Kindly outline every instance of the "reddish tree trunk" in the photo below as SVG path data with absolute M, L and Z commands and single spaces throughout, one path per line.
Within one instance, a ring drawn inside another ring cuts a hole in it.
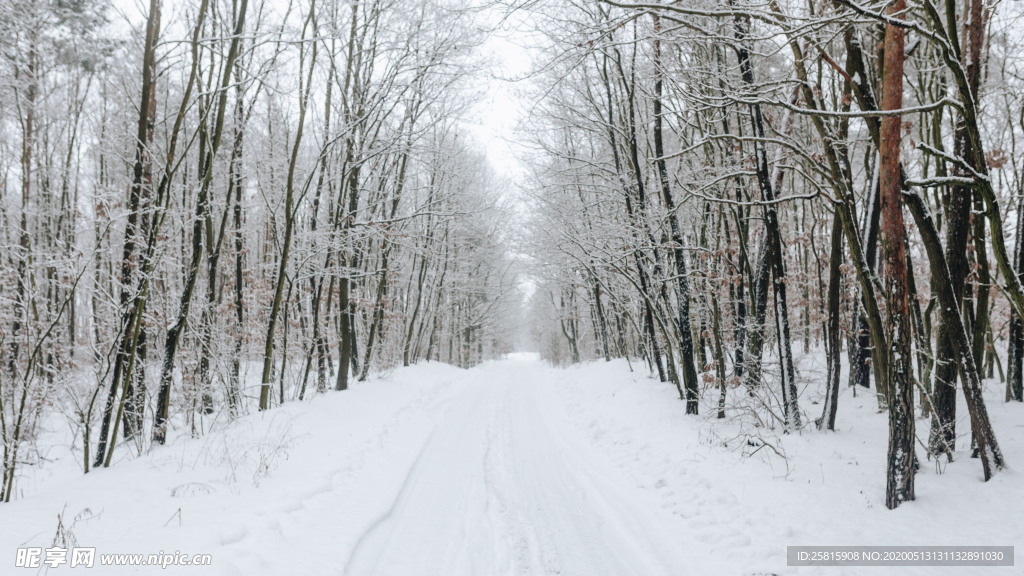
M 914 500 L 915 428 L 913 401 L 912 368 L 906 259 L 904 238 L 905 232 L 902 210 L 900 163 L 901 116 L 886 116 L 881 123 L 879 184 L 880 190 L 882 230 L 882 247 L 885 260 L 885 295 L 888 313 L 886 324 L 887 333 L 890 334 L 888 371 L 889 437 L 887 472 L 886 506 L 892 510 L 906 500 Z M 904 29 L 889 24 L 886 28 L 885 37 L 882 109 L 898 111 L 902 106 L 904 55 Z M 906 6 L 905 0 L 897 0 L 889 9 L 889 14 L 901 18 Z

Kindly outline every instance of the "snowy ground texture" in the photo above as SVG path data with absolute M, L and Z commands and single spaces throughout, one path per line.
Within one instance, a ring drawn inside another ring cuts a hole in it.
M 615 576 L 801 574 L 1022 574 L 1021 561 L 1014 568 L 860 568 L 786 567 L 786 545 L 1014 545 L 1024 553 L 1024 478 L 1012 468 L 983 484 L 979 460 L 970 460 L 963 437 L 954 463 L 940 467 L 926 460 L 917 479 L 917 500 L 890 512 L 884 505 L 884 466 L 888 424 L 872 395 L 842 390 L 836 433 L 818 433 L 811 427 L 787 436 L 759 425 L 732 405 L 729 420 L 716 421 L 710 405 L 717 392 L 707 391 L 701 417 L 686 417 L 673 387 L 648 378 L 642 367 L 619 361 L 556 369 L 522 355 L 465 371 L 434 363 L 398 370 L 389 376 L 245 418 L 197 439 L 181 438 L 144 456 L 87 475 L 73 474 L 73 463 L 59 461 L 35 473 L 22 499 L 0 507 L 0 574 L 32 572 L 13 568 L 16 547 L 52 545 L 60 513 L 68 536 L 102 554 L 211 553 L 211 566 L 117 567 L 97 566 L 84 573 L 161 573 L 225 575 L 475 576 L 510 575 Z M 989 381 L 988 408 L 1009 464 L 1024 470 L 1024 405 L 1002 403 L 1000 385 Z M 820 390 L 813 357 L 804 358 L 804 409 L 818 417 Z M 76 573 L 65 564 L 49 573 Z

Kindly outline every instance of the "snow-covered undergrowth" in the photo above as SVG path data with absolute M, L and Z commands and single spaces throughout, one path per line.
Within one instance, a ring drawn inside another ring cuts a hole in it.
M 170 566 L 166 570 L 203 574 L 336 574 L 348 556 L 354 543 L 390 504 L 407 471 L 435 424 L 439 408 L 449 403 L 473 374 L 439 363 L 426 363 L 382 378 L 356 384 L 347 392 L 323 394 L 307 402 L 292 402 L 267 412 L 250 415 L 195 440 L 184 436 L 135 460 L 124 460 L 85 475 L 74 474 L 75 462 L 58 461 L 33 473 L 47 479 L 24 483 L 37 491 L 0 508 L 0 551 L 9 558 L 1 566 L 13 566 L 16 547 L 51 547 L 61 513 L 65 527 L 81 514 L 71 531 L 79 546 L 97 547 L 95 573 L 143 573 L 162 569 L 149 567 L 119 568 L 99 566 L 99 554 L 212 553 L 212 566 Z
M 789 434 L 753 422 L 743 411 L 741 389 L 730 389 L 728 419 L 715 419 L 716 390 L 705 390 L 700 417 L 687 416 L 673 386 L 653 380 L 634 363 L 598 361 L 563 369 L 551 368 L 525 355 L 463 371 L 434 362 L 403 368 L 340 393 L 332 392 L 244 418 L 198 438 L 181 437 L 149 453 L 82 476 L 69 455 L 32 470 L 31 492 L 0 509 L 0 550 L 12 567 L 16 547 L 49 547 L 56 541 L 97 548 L 97 554 L 211 553 L 212 566 L 168 566 L 172 573 L 269 575 L 344 574 L 354 550 L 402 550 L 402 542 L 387 542 L 387 533 L 406 534 L 422 552 L 450 532 L 430 530 L 434 522 L 459 533 L 460 542 L 435 543 L 457 555 L 489 558 L 493 565 L 453 562 L 450 572 L 406 576 L 579 573 L 588 546 L 606 546 L 601 542 L 573 543 L 573 539 L 636 536 L 637 545 L 614 552 L 636 574 L 654 574 L 641 567 L 663 558 L 666 542 L 695 575 L 805 574 L 1020 574 L 1019 568 L 846 568 L 786 567 L 786 545 L 1024 545 L 1021 475 L 1011 468 L 984 484 L 979 461 L 969 458 L 969 425 L 962 420 L 955 462 L 941 465 L 923 459 L 917 479 L 917 500 L 890 512 L 884 505 L 887 418 L 871 394 L 842 389 L 836 432 L 818 432 L 811 426 Z M 996 433 L 1010 466 L 1024 466 L 1024 405 L 1002 403 L 999 383 L 989 381 L 986 398 Z M 819 357 L 811 355 L 801 360 L 802 407 L 812 419 L 820 412 Z M 430 518 L 395 518 L 433 508 L 445 513 L 448 503 L 471 518 L 470 530 Z M 91 573 L 155 573 L 160 568 L 98 566 Z M 507 549 L 482 554 L 473 543 L 492 550 L 505 533 Z M 918 436 L 925 439 L 928 421 L 918 420 Z M 593 519 L 602 526 L 592 531 L 580 529 Z M 544 502 L 547 509 L 526 509 L 531 502 Z M 548 529 L 552 542 L 534 539 Z M 421 499 L 436 497 L 440 501 L 425 507 Z M 482 480 L 456 478 L 481 472 Z M 640 531 L 629 522 L 647 522 Z M 443 477 L 450 466 L 451 487 Z
M 842 387 L 835 432 L 818 432 L 812 425 L 790 435 L 764 429 L 762 440 L 778 449 L 780 456 L 750 433 L 757 428 L 731 408 L 725 420 L 716 420 L 717 390 L 704 391 L 700 417 L 685 417 L 675 388 L 629 370 L 625 362 L 615 361 L 566 369 L 555 391 L 572 426 L 665 510 L 679 520 L 675 525 L 680 546 L 694 549 L 692 560 L 706 574 L 957 574 L 1021 574 L 1018 568 L 890 568 L 786 567 L 786 545 L 1007 545 L 1024 546 L 1024 480 L 1018 471 L 1024 464 L 1024 405 L 1002 402 L 1003 386 L 996 381 L 986 381 L 986 402 L 999 443 L 1010 466 L 985 484 L 979 460 L 969 458 L 970 429 L 965 404 L 960 396 L 957 451 L 951 464 L 926 460 L 922 444 L 917 445 L 922 467 L 916 478 L 916 501 L 890 511 L 885 506 L 885 461 L 888 436 L 887 414 L 879 412 L 874 393 Z M 809 376 L 823 371 L 819 355 L 802 358 L 801 371 L 806 387 L 801 394 L 801 407 L 812 419 L 820 416 L 824 379 Z M 917 419 L 917 438 L 927 443 L 928 420 Z M 730 405 L 742 404 L 741 389 L 729 390 Z

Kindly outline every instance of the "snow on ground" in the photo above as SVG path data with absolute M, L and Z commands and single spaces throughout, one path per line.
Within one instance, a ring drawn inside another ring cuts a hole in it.
M 674 387 L 651 380 L 616 361 L 609 366 L 599 362 L 568 370 L 552 390 L 565 410 L 571 427 L 662 508 L 678 520 L 673 527 L 679 546 L 694 551 L 691 559 L 701 574 L 948 574 L 1022 574 L 1019 559 L 1016 567 L 935 568 L 879 567 L 786 567 L 786 545 L 1008 545 L 1024 549 L 1024 489 L 1019 471 L 1006 469 L 984 484 L 979 460 L 969 458 L 969 424 L 963 419 L 958 424 L 959 439 L 954 463 L 938 466 L 925 460 L 916 479 L 916 500 L 891 511 L 885 507 L 885 459 L 887 444 L 887 414 L 878 413 L 876 397 L 861 391 L 855 399 L 850 389 L 843 386 L 835 432 L 819 432 L 810 427 L 788 436 L 765 430 L 763 439 L 779 448 L 785 460 L 766 448 L 751 447 L 736 421 L 715 422 L 710 400 L 718 395 L 705 392 L 699 419 L 684 417 Z M 985 398 L 997 437 L 1010 466 L 1024 467 L 1024 405 L 1002 402 L 1002 386 L 990 380 Z M 823 406 L 808 402 L 822 395 L 815 382 L 801 397 L 804 409 L 817 419 Z M 917 420 L 918 437 L 927 442 L 927 420 Z M 807 372 L 814 371 L 814 358 L 806 358 Z M 962 398 L 957 414 L 967 414 Z
M 979 461 L 968 458 L 966 436 L 954 463 L 940 467 L 926 460 L 917 478 L 917 500 L 890 512 L 883 504 L 887 421 L 871 395 L 843 389 L 835 434 L 807 429 L 787 436 L 736 415 L 744 399 L 730 391 L 730 420 L 716 421 L 711 404 L 718 392 L 707 390 L 699 417 L 685 416 L 674 387 L 650 379 L 640 365 L 599 361 L 564 369 L 551 368 L 526 354 L 465 371 L 427 362 L 357 386 L 240 419 L 226 428 L 195 439 L 181 438 L 142 457 L 82 476 L 34 471 L 33 493 L 2 507 L 0 549 L 12 557 L 17 547 L 52 545 L 59 513 L 79 546 L 94 546 L 102 554 L 211 553 L 211 566 L 169 566 L 166 571 L 177 574 L 476 576 L 499 575 L 866 574 L 1021 574 L 1021 568 L 860 568 L 786 567 L 786 545 L 1024 545 L 1021 475 L 1012 469 L 983 484 Z M 998 438 L 1010 465 L 1024 466 L 1024 405 L 1001 403 L 1001 387 L 990 381 L 987 402 Z M 820 415 L 817 356 L 803 361 L 803 410 Z M 163 573 L 160 568 L 98 566 L 88 573 Z M 919 420 L 919 436 L 925 437 L 927 421 Z M 32 571 L 3 567 L 0 574 Z M 73 570 L 64 564 L 50 573 Z

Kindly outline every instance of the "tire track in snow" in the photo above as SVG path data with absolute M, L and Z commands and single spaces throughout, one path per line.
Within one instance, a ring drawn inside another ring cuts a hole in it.
M 321 450 L 325 443 L 321 440 L 299 448 L 313 450 L 289 465 L 306 469 L 298 482 L 277 478 L 267 479 L 267 489 L 281 491 L 291 495 L 275 506 L 253 511 L 257 518 L 244 520 L 242 536 L 225 543 L 225 559 L 237 569 L 226 574 L 333 573 L 347 558 L 358 535 L 374 523 L 387 499 L 399 489 L 394 483 L 409 473 L 425 439 L 438 422 L 436 414 L 457 398 L 470 375 L 464 373 L 422 386 L 382 420 L 368 419 L 363 428 L 312 421 L 306 423 L 318 434 L 344 434 L 326 441 L 337 445 L 337 456 L 325 461 Z M 383 383 L 371 382 L 362 386 L 379 386 Z
M 688 572 L 686 563 L 675 556 L 673 545 L 665 540 L 655 518 L 644 513 L 643 506 L 602 475 L 609 473 L 584 444 L 571 445 L 539 404 L 534 380 L 557 377 L 538 364 L 507 361 L 476 369 L 474 383 L 454 402 L 429 438 L 388 513 L 362 536 L 344 572 L 345 576 L 470 576 L 540 574 L 602 576 L 677 574 Z

